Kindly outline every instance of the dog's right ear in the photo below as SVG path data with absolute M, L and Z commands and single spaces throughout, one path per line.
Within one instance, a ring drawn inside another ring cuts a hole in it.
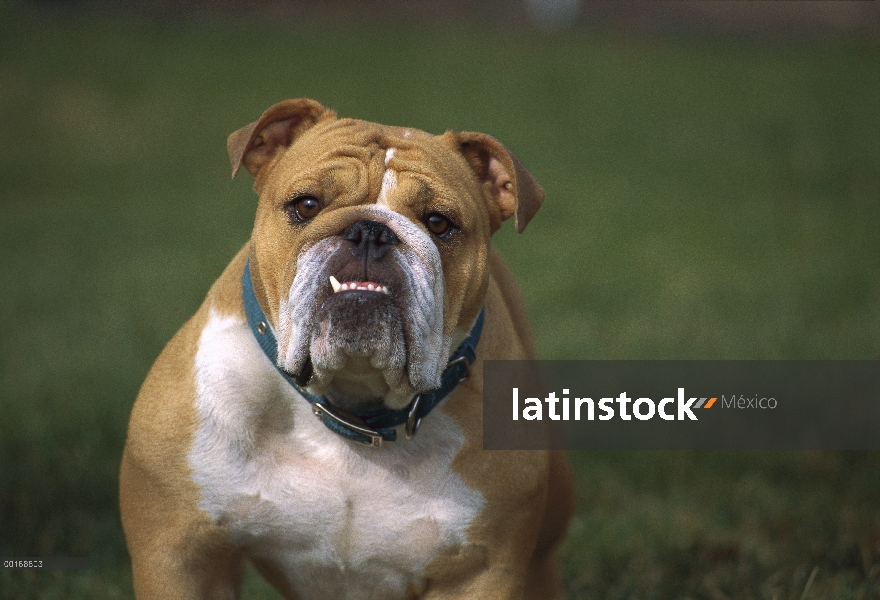
M 272 106 L 264 112 L 258 120 L 230 134 L 227 141 L 233 179 L 242 165 L 256 178 L 263 167 L 267 165 L 281 148 L 287 147 L 307 130 L 322 120 L 336 118 L 336 113 L 313 100 L 301 98 L 285 100 Z

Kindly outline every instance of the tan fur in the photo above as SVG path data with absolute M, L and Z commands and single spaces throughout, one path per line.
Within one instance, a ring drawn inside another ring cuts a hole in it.
M 427 167 L 461 174 L 457 196 L 486 197 L 486 210 L 466 213 L 474 239 L 442 256 L 446 291 L 443 311 L 450 334 L 467 328 L 485 304 L 485 325 L 472 375 L 444 400 L 441 411 L 451 416 L 464 432 L 466 442 L 453 459 L 452 468 L 469 487 L 480 492 L 486 504 L 466 532 L 467 543 L 453 553 L 436 557 L 426 568 L 422 583 L 410 585 L 406 597 L 425 599 L 466 598 L 555 598 L 560 592 L 555 553 L 572 512 L 572 490 L 564 455 L 552 452 L 483 451 L 482 446 L 482 360 L 534 358 L 527 318 L 512 276 L 488 244 L 488 238 L 506 217 L 516 216 L 518 230 L 524 228 L 542 202 L 544 194 L 525 169 L 498 142 L 482 134 L 448 134 L 437 139 L 420 132 L 336 119 L 334 114 L 312 101 L 294 100 L 271 107 L 259 121 L 231 135 L 228 147 L 234 171 L 242 164 L 254 174 L 261 197 L 254 237 L 236 256 L 211 289 L 203 305 L 168 344 L 149 373 L 133 409 L 121 470 L 121 513 L 133 565 L 135 591 L 138 598 L 236 598 L 248 551 L 230 543 L 228 526 L 199 509 L 200 492 L 187 461 L 196 430 L 194 361 L 201 333 L 212 310 L 245 320 L 240 284 L 245 261 L 249 254 L 256 295 L 271 321 L 277 324 L 279 303 L 294 276 L 290 260 L 307 240 L 276 234 L 285 225 L 277 218 L 277 203 L 295 190 L 284 188 L 304 178 L 299 165 L 315 163 L 329 146 L 346 143 L 368 149 L 374 140 L 391 139 L 399 147 L 429 145 L 438 162 Z M 340 216 L 377 194 L 383 166 L 366 157 L 366 178 L 322 182 L 339 190 L 333 202 L 351 206 L 335 213 Z M 255 556 L 251 562 L 287 599 L 296 597 L 279 566 Z M 333 227 L 333 214 L 316 221 L 310 233 L 317 240 Z M 398 166 L 418 155 L 403 151 Z M 292 141 L 310 138 L 322 141 L 316 146 Z M 406 212 L 407 205 L 394 205 L 395 210 Z

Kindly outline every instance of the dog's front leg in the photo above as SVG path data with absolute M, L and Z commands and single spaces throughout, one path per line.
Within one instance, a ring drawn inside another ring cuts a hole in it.
M 132 563 L 135 595 L 138 600 L 161 599 L 236 599 L 244 570 L 244 557 L 227 543 L 225 532 L 200 512 L 187 505 L 179 490 L 171 490 L 163 486 L 126 452 L 120 469 L 122 517 Z

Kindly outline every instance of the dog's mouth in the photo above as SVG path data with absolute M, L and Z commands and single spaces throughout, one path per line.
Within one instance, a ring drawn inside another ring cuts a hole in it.
M 329 281 L 334 294 L 349 291 L 373 292 L 387 295 L 391 295 L 387 285 L 371 281 L 348 281 L 341 283 L 331 274 Z
M 396 397 L 395 388 L 406 397 L 416 392 L 406 384 L 406 369 L 409 356 L 407 349 L 406 303 L 404 297 L 393 298 L 390 291 L 395 285 L 385 282 L 328 276 L 330 289 L 317 290 L 316 298 L 318 305 L 312 322 L 313 328 L 308 348 L 309 358 L 297 378 L 300 383 L 305 384 L 341 408 L 356 409 L 390 400 L 394 404 L 405 399 Z

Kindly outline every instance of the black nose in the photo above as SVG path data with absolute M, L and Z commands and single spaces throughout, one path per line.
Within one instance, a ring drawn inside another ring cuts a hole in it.
M 399 240 L 392 230 L 385 224 L 369 220 L 362 220 L 354 223 L 345 229 L 342 235 L 343 239 L 352 242 L 350 249 L 353 256 L 358 259 L 365 259 L 369 253 L 370 259 L 377 260 L 382 259 L 391 246 L 399 245 Z

